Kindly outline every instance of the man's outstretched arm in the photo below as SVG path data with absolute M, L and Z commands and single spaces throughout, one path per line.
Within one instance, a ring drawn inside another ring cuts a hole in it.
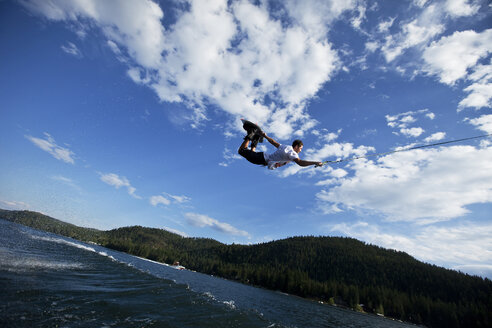
M 265 134 L 267 133 L 263 133 L 263 137 L 269 141 L 274 147 L 278 148 L 280 145 L 277 141 L 270 137 Z
M 317 167 L 322 166 L 323 164 L 322 162 L 310 161 L 302 160 L 298 158 L 293 160 L 296 163 L 300 166 L 304 167 L 314 165 Z

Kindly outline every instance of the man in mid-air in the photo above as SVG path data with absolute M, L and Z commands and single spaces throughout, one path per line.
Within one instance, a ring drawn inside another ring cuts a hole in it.
M 292 146 L 280 144 L 264 132 L 255 124 L 249 121 L 243 120 L 243 127 L 247 132 L 243 142 L 239 148 L 238 153 L 252 163 L 258 165 L 268 166 L 268 168 L 272 170 L 285 165 L 292 161 L 302 167 L 314 165 L 317 167 L 324 165 L 322 162 L 303 160 L 299 158 L 299 154 L 302 150 L 303 144 L 301 140 L 294 140 Z M 262 152 L 256 152 L 256 147 L 258 143 L 263 141 L 263 138 L 267 139 L 277 150 L 270 154 Z M 248 146 L 251 141 L 251 149 L 248 149 Z

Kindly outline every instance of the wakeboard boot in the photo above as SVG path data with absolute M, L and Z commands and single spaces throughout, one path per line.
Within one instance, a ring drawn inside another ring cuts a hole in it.
M 243 123 L 243 127 L 247 132 L 246 138 L 252 141 L 257 140 L 256 145 L 258 142 L 262 143 L 263 141 L 263 132 L 259 126 L 249 121 L 242 119 L 241 120 Z
M 251 141 L 251 148 L 252 150 L 256 148 L 260 138 L 261 137 L 257 134 L 256 133 L 253 137 L 253 139 Z

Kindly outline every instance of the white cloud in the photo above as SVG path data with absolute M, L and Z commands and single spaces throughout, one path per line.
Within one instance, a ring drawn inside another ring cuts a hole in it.
M 275 173 L 279 176 L 283 178 L 291 176 L 299 173 L 308 174 L 311 170 L 313 168 L 309 169 L 303 168 L 296 164 L 291 164 L 287 166 L 276 172 Z
M 116 174 L 112 173 L 105 174 L 101 173 L 99 173 L 101 181 L 118 189 L 121 187 L 126 187 L 128 192 L 128 194 L 137 199 L 141 199 L 141 197 L 135 194 L 136 189 L 132 186 L 127 178 L 123 176 L 121 177 Z
M 347 158 L 354 156 L 364 156 L 367 152 L 375 150 L 373 147 L 362 146 L 356 147 L 351 143 L 332 143 L 323 145 L 320 149 L 316 149 L 312 148 L 306 150 L 306 156 L 320 161 L 335 157 L 340 159 Z
M 179 196 L 175 195 L 169 195 L 174 201 L 175 202 L 180 204 L 183 203 L 189 202 L 192 199 L 188 197 L 183 195 Z
M 422 110 L 409 111 L 393 115 L 385 115 L 385 117 L 387 121 L 389 126 L 393 127 L 397 125 L 399 125 L 416 122 L 417 120 L 414 116 L 419 115 L 425 114 L 432 119 L 433 119 L 434 115 L 433 113 L 429 113 L 429 109 L 420 109 Z M 394 125 L 390 125 L 393 121 Z
M 365 43 L 365 48 L 368 52 L 372 53 L 378 50 L 380 46 L 378 42 L 374 41 L 369 41 Z
M 431 4 L 423 9 L 423 10 L 418 17 L 410 21 L 401 24 L 401 32 L 392 34 L 386 34 L 384 44 L 382 44 L 381 49 L 387 62 L 391 62 L 404 53 L 408 49 L 414 47 L 425 45 L 435 37 L 439 35 L 444 31 L 445 27 L 442 21 L 442 11 L 437 4 Z
M 400 119 L 401 124 L 402 123 L 407 124 L 416 122 L 416 120 L 413 116 L 409 115 L 407 115 Z
M 491 103 L 492 95 L 492 59 L 488 65 L 478 65 L 473 68 L 473 73 L 469 74 L 467 79 L 473 83 L 464 89 L 465 92 L 469 93 L 467 97 L 460 101 L 458 108 L 458 112 L 459 111 L 467 107 L 474 107 L 475 109 L 479 109 L 485 107 L 492 107 L 492 101 Z
M 490 172 L 490 164 L 492 160 L 492 147 L 484 148 L 477 148 L 470 146 L 454 146 L 435 149 L 409 151 L 392 154 L 381 158 L 377 161 L 359 160 L 353 162 L 350 167 L 354 172 L 350 175 L 338 179 L 336 185 L 317 194 L 321 209 L 328 213 L 333 212 L 333 208 L 340 210 L 355 210 L 368 211 L 383 214 L 389 221 L 412 221 L 422 224 L 447 220 L 459 217 L 469 212 L 467 206 L 474 204 L 492 202 L 492 176 Z
M 490 265 L 492 261 L 492 224 L 486 223 L 465 222 L 452 224 L 446 227 L 438 226 L 408 227 L 402 235 L 381 226 L 361 221 L 353 224 L 343 223 L 329 226 L 330 231 L 337 232 L 377 245 L 406 252 L 420 260 L 437 264 L 474 274 L 478 274 L 492 278 L 492 272 Z
M 330 23 L 332 23 L 346 11 L 356 9 L 359 1 L 353 0 L 315 0 L 305 1 L 287 0 L 285 3 L 286 9 L 290 17 L 291 17 L 304 29 L 316 38 L 321 39 L 325 37 Z
M 240 230 L 227 223 L 219 222 L 218 220 L 214 219 L 202 214 L 192 213 L 190 212 L 185 214 L 185 218 L 190 225 L 196 226 L 201 228 L 206 227 L 210 227 L 213 229 L 227 234 L 236 235 L 247 237 L 250 237 L 249 233 L 245 231 Z
M 426 131 L 420 127 L 408 127 L 408 125 L 417 122 L 419 117 L 425 114 L 425 116 L 433 120 L 435 116 L 433 113 L 429 113 L 429 109 L 421 109 L 423 110 L 410 111 L 394 115 L 386 115 L 387 125 L 392 128 L 398 128 L 400 133 L 408 137 L 418 137 Z M 393 133 L 398 135 L 397 131 Z
M 219 165 L 222 166 L 226 167 L 235 160 L 243 158 L 236 152 L 232 152 L 229 148 L 226 147 L 223 152 L 223 155 L 224 161 L 220 162 Z
M 146 72 L 136 67 L 131 67 L 133 68 L 128 69 L 127 74 L 135 83 L 140 84 L 146 84 L 150 82 L 151 82 L 151 78 L 148 76 Z
M 424 1 L 416 1 L 415 5 L 420 9 L 415 18 L 404 21 L 400 24 L 401 29 L 399 33 L 395 33 L 389 34 L 389 27 L 393 26 L 395 18 L 391 18 L 389 21 L 383 22 L 378 25 L 378 31 L 384 36 L 384 42 L 380 42 L 382 51 L 388 63 L 405 53 L 405 51 L 411 48 L 415 48 L 420 49 L 427 45 L 446 30 L 446 24 L 453 19 L 463 16 L 470 16 L 478 12 L 479 5 L 470 5 L 467 0 L 447 0 L 442 2 L 436 1 L 432 2 Z
M 441 1 L 413 1 L 417 8 L 417 12 L 409 10 L 411 16 L 407 18 L 403 17 L 400 23 L 396 24 L 394 18 L 380 23 L 366 44 L 367 51 L 372 52 L 380 49 L 388 63 L 401 58 L 410 48 L 413 56 L 417 56 L 416 60 L 412 60 L 412 64 L 404 63 L 405 67 L 414 75 L 420 73 L 438 77 L 440 82 L 452 86 L 459 80 L 467 80 L 472 83 L 464 87 L 464 92 L 469 94 L 459 103 L 458 110 L 468 107 L 480 108 L 492 106 L 491 65 L 479 65 L 481 60 L 486 58 L 492 52 L 492 29 L 478 32 L 472 30 L 462 31 L 456 31 L 452 34 L 438 38 L 443 35 L 451 24 L 455 24 L 458 18 L 477 14 L 480 8 L 480 3 L 466 0 L 445 0 Z M 488 71 L 489 75 L 478 78 L 471 72 L 475 70 Z M 400 72 L 405 72 L 399 65 L 396 70 Z M 388 30 L 391 26 L 393 31 Z
M 379 32 L 384 32 L 384 33 L 388 32 L 391 27 L 392 27 L 395 20 L 395 18 L 393 17 L 386 21 L 382 21 L 382 22 L 378 24 L 378 28 L 377 28 Z
M 43 133 L 45 134 L 45 139 L 38 138 L 26 135 L 25 137 L 38 147 L 52 155 L 55 159 L 61 160 L 67 163 L 73 164 L 75 163 L 74 158 L 75 154 L 69 149 L 57 145 L 53 137 L 47 133 Z
M 183 237 L 190 237 L 187 234 L 179 230 L 167 227 L 164 227 L 162 228 L 172 233 L 177 234 Z
M 122 52 L 116 43 L 111 40 L 108 40 L 107 43 L 108 47 L 112 50 L 115 55 L 122 56 Z
M 481 130 L 489 134 L 492 134 L 492 114 L 487 114 L 489 115 L 483 115 L 480 117 L 472 119 L 467 119 L 468 122 L 473 125 L 477 127 L 477 129 Z
M 459 264 L 461 265 L 457 265 L 453 266 L 453 269 L 473 275 L 475 275 L 483 277 L 487 277 L 488 279 L 492 279 L 492 265 L 488 264 Z
M 424 7 L 428 0 L 413 0 L 414 4 L 417 6 L 422 8 L 423 7 Z
M 480 58 L 483 58 L 491 52 L 492 36 L 492 28 L 479 33 L 471 30 L 465 31 L 458 31 L 451 35 L 442 38 L 438 41 L 434 42 L 425 49 L 423 53 L 423 58 L 426 64 L 424 71 L 432 75 L 437 75 L 442 83 L 453 85 L 459 80 L 467 77 L 468 71 L 471 67 L 475 66 Z
M 62 45 L 61 48 L 64 52 L 78 58 L 80 58 L 82 57 L 82 53 L 81 52 L 75 44 L 71 42 L 69 42 L 65 45 Z
M 3 208 L 11 210 L 26 210 L 31 208 L 32 207 L 28 204 L 20 201 L 14 201 L 4 200 L 0 199 L 0 203 L 2 207 Z
M 81 25 L 95 26 L 101 29 L 118 58 L 122 58 L 122 51 L 129 60 L 128 75 L 136 82 L 146 85 L 154 90 L 164 102 L 183 102 L 192 111 L 182 115 L 196 126 L 207 119 L 206 104 L 214 104 L 232 116 L 244 116 L 258 123 L 282 139 L 289 137 L 294 131 L 301 134 L 316 122 L 304 111 L 306 104 L 340 67 L 340 61 L 337 53 L 328 41 L 327 35 L 330 25 L 346 11 L 357 9 L 363 19 L 363 10 L 357 6 L 357 1 L 335 0 L 287 1 L 273 13 L 267 2 L 256 5 L 246 0 L 230 2 L 225 0 L 207 1 L 189 0 L 189 10 L 178 11 L 175 24 L 166 28 L 161 23 L 164 14 L 157 4 L 151 1 L 125 1 L 121 2 L 88 0 L 62 1 L 27 0 L 22 2 L 28 9 L 52 20 L 76 22 Z
M 473 107 L 478 109 L 484 107 L 492 107 L 491 98 L 492 100 L 492 83 L 488 82 L 484 84 L 480 83 L 475 83 L 465 88 L 464 91 L 470 94 L 459 103 L 459 110 L 466 107 Z
M 437 141 L 441 140 L 445 138 L 446 134 L 445 132 L 437 132 L 424 139 L 424 142 L 430 142 Z
M 168 205 L 172 202 L 170 200 L 161 195 L 156 195 L 158 196 L 151 196 L 150 199 L 150 204 L 154 206 L 156 206 L 159 204 Z
M 432 39 L 436 36 L 443 32 L 444 28 L 443 24 L 436 24 L 431 20 L 422 22 L 417 19 L 403 26 L 403 31 L 405 39 L 403 43 L 403 48 L 408 48 L 413 47 L 420 44 L 425 43 Z M 434 10 L 433 5 L 428 8 Z
M 453 16 L 457 17 L 466 16 L 470 16 L 474 14 L 479 10 L 480 6 L 477 4 L 469 4 L 469 0 L 447 0 L 445 3 L 445 8 L 447 13 Z
M 341 182 L 339 180 L 343 178 L 349 174 L 346 170 L 339 168 L 335 169 L 329 166 L 324 168 L 322 173 L 326 176 L 328 176 L 328 178 L 323 180 L 318 181 L 315 185 L 320 186 L 325 186 L 336 185 Z
M 324 129 L 322 130 L 324 131 L 313 131 L 313 134 L 316 135 L 321 138 L 324 142 L 331 142 L 337 139 L 341 133 L 342 131 L 342 129 L 337 130 L 337 132 L 328 132 L 328 130 Z
M 357 5 L 357 10 L 359 13 L 359 15 L 351 19 L 351 25 L 355 28 L 353 29 L 359 30 L 361 27 L 361 25 L 365 18 L 366 8 L 365 3 L 359 3 L 358 7 Z
M 427 117 L 432 120 L 435 119 L 435 114 L 431 112 L 432 113 L 427 113 L 426 116 Z
M 400 132 L 404 135 L 411 137 L 417 137 L 421 135 L 424 131 L 422 128 L 418 127 L 414 127 L 412 128 L 404 128 L 400 129 Z
M 78 186 L 79 185 L 72 180 L 72 179 L 59 175 L 55 176 L 52 176 L 51 178 L 56 181 L 58 181 L 80 192 L 82 189 Z
M 161 54 L 164 49 L 164 32 L 160 21 L 163 17 L 163 13 L 159 6 L 151 1 L 145 1 L 131 0 L 119 2 L 113 1 L 79 0 L 68 1 L 58 0 L 49 1 L 37 0 L 25 0 L 20 3 L 33 12 L 42 15 L 52 20 L 76 21 L 83 25 L 83 19 L 90 19 L 97 23 L 107 38 L 125 47 L 128 51 L 129 55 L 141 65 L 148 68 L 158 68 L 161 58 Z
M 127 178 L 126 177 L 122 177 L 120 178 L 117 174 L 111 173 L 109 174 L 100 174 L 100 177 L 102 181 L 118 189 L 123 186 L 130 186 L 130 184 Z
M 163 193 L 163 195 L 159 195 L 151 196 L 149 200 L 151 205 L 156 206 L 159 204 L 166 205 L 170 205 L 171 203 L 180 204 L 188 202 L 192 199 L 188 197 L 183 195 L 180 195 L 182 196 L 167 194 L 169 193 Z

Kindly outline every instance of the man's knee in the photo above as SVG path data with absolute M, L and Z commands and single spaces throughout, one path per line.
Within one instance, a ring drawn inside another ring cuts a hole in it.
M 245 150 L 247 150 L 247 148 L 244 148 L 242 145 L 238 150 L 238 154 L 242 156 L 242 157 L 246 157 L 245 154 Z

